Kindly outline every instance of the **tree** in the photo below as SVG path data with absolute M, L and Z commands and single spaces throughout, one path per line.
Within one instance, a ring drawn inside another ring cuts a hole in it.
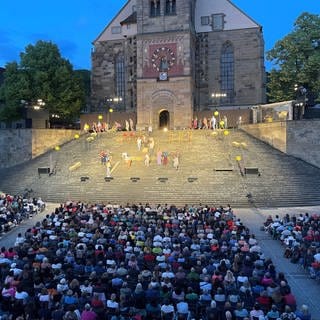
M 302 86 L 307 89 L 308 96 L 313 96 L 320 102 L 320 16 L 307 13 L 302 13 L 295 22 L 293 31 L 286 36 L 281 40 L 277 41 L 273 49 L 267 52 L 267 60 L 272 61 L 275 67 L 270 72 L 268 82 L 268 94 L 270 102 L 274 102 L 286 100 L 292 100 L 296 98 L 295 85 Z
M 23 53 L 20 54 L 20 63 L 13 62 L 6 65 L 6 70 L 4 74 L 4 81 L 0 91 L 0 97 L 4 102 L 5 106 L 0 115 L 0 119 L 13 120 L 18 117 L 21 106 L 21 101 L 26 101 L 31 105 L 37 102 L 38 99 L 42 99 L 45 103 L 44 107 L 48 110 L 50 114 L 56 114 L 66 121 L 70 121 L 78 117 L 85 104 L 85 89 L 83 81 L 73 70 L 73 68 L 69 61 L 61 57 L 58 47 L 51 42 L 39 41 L 34 45 L 28 45 Z

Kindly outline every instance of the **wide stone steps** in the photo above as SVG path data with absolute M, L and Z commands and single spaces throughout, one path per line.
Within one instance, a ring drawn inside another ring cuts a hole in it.
M 24 189 L 33 189 L 33 196 L 41 196 L 45 201 L 59 202 L 70 200 L 78 200 L 119 204 L 133 203 L 174 204 L 178 205 L 193 204 L 225 205 L 229 203 L 233 206 L 244 207 L 254 205 L 264 207 L 320 204 L 318 193 L 320 170 L 302 161 L 286 155 L 240 131 L 231 131 L 227 137 L 222 132 L 200 131 L 182 131 L 165 132 L 159 131 L 153 133 L 155 144 L 154 154 L 151 158 L 150 167 L 145 167 L 143 160 L 145 153 L 137 150 L 136 141 L 137 132 L 133 138 L 122 132 L 116 134 L 102 133 L 89 144 L 86 136 L 63 145 L 59 152 L 52 151 L 25 164 L 0 172 L 0 190 L 14 194 L 23 193 Z M 105 182 L 106 168 L 100 164 L 99 154 L 101 150 L 109 150 L 112 155 L 113 170 L 112 174 L 113 180 Z M 241 156 L 241 167 L 257 167 L 261 175 L 251 174 L 241 176 L 236 156 Z M 169 162 L 167 166 L 157 165 L 155 156 L 158 150 L 169 152 Z M 37 168 L 49 166 L 50 161 L 56 166 L 55 175 L 38 175 Z M 180 156 L 180 167 L 178 171 L 173 168 L 171 155 L 177 152 Z M 127 153 L 133 160 L 130 168 L 122 158 L 123 151 Z M 80 166 L 73 171 L 68 170 L 77 162 L 81 162 Z

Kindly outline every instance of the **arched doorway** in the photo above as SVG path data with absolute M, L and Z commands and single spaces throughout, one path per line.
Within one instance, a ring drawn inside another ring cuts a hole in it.
M 168 128 L 170 123 L 170 115 L 168 111 L 166 110 L 164 110 L 160 112 L 159 117 L 159 129 L 164 128 Z

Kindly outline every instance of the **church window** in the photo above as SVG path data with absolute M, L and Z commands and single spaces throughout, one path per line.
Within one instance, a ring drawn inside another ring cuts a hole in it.
M 114 34 L 121 34 L 121 26 L 115 26 L 111 28 L 111 33 Z
M 124 57 L 122 54 L 118 54 L 115 59 L 115 93 L 117 97 L 124 97 L 125 89 L 125 66 Z
M 213 14 L 212 17 L 212 29 L 215 30 L 223 30 L 224 28 L 224 15 L 222 14 Z
M 150 0 L 150 16 L 153 17 L 160 16 L 160 0 Z
M 201 25 L 209 25 L 210 21 L 210 17 L 208 16 L 201 16 Z
M 176 13 L 176 1 L 174 0 L 166 0 L 165 7 L 165 14 L 168 15 L 175 15 Z
M 223 45 L 221 53 L 220 66 L 221 92 L 225 92 L 226 94 L 226 98 L 223 98 L 224 102 L 232 103 L 233 102 L 234 94 L 234 49 L 231 43 L 227 42 Z

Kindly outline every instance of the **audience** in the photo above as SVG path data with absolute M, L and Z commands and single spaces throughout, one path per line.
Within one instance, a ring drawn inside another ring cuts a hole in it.
M 310 320 L 307 306 L 303 306 L 298 311 L 289 285 L 284 276 L 278 273 L 271 260 L 265 258 L 255 237 L 250 231 L 235 215 L 231 207 L 186 206 L 182 208 L 167 205 L 152 207 L 147 204 L 119 206 L 65 202 L 23 234 L 18 235 L 13 248 L 2 248 L 0 264 L 2 280 L 1 318 L 16 319 L 22 316 L 30 319 L 53 320 L 77 319 L 88 320 L 143 319 L 219 319 L 272 319 L 287 316 Z M 273 234 L 273 221 L 264 227 Z M 7 196 L 0 205 L 10 208 Z M 316 223 L 309 217 L 308 221 L 314 229 Z M 316 233 L 308 230 L 304 234 L 313 235 L 312 242 Z M 282 234 L 274 236 L 281 238 Z

